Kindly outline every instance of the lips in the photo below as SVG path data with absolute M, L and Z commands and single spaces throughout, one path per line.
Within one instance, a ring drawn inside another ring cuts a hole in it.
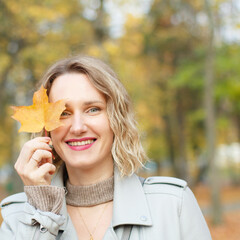
M 91 147 L 97 139 L 95 138 L 83 138 L 79 139 L 70 139 L 66 141 L 67 144 L 72 150 L 79 151 L 85 150 Z
M 77 141 L 67 142 L 67 144 L 69 144 L 71 146 L 81 146 L 93 143 L 94 142 L 93 138 L 92 140 L 81 141 Z

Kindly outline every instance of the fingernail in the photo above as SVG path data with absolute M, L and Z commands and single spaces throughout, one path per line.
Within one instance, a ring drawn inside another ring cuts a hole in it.
M 44 137 L 44 140 L 49 141 L 51 141 L 51 138 L 49 137 Z

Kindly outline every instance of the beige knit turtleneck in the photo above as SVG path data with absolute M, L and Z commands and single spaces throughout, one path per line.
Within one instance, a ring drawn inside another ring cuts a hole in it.
M 69 181 L 67 181 L 66 185 L 67 193 L 66 198 L 66 202 L 68 205 L 82 207 L 87 207 L 96 205 L 107 202 L 113 200 L 114 184 L 114 178 L 112 175 L 112 177 L 102 181 L 95 184 L 84 186 L 77 186 L 71 185 Z

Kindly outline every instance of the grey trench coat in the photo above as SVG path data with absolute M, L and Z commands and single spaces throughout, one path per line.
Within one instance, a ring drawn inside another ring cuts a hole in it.
M 150 177 L 145 180 L 143 187 L 137 175 L 133 175 L 129 177 L 121 178 L 117 169 L 115 169 L 114 176 L 114 191 L 113 214 L 112 221 L 104 236 L 103 240 L 121 240 L 123 232 L 124 225 L 133 225 L 130 235 L 129 240 L 211 240 L 211 237 L 207 225 L 195 198 L 185 181 L 179 179 L 166 177 Z M 2 214 L 4 220 L 0 229 L 0 240 L 35 240 L 51 240 L 55 239 L 70 240 L 78 240 L 76 232 L 67 211 L 65 200 L 59 216 L 50 212 L 43 212 L 36 209 L 28 203 L 25 193 L 20 193 L 8 197 L 1 202 Z M 52 185 L 63 186 L 63 175 L 61 167 L 53 179 Z

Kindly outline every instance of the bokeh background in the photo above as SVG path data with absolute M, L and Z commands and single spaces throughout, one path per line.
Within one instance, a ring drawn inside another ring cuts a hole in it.
M 111 65 L 131 95 L 144 146 L 151 160 L 140 174 L 144 176 L 155 175 L 175 176 L 187 180 L 195 194 L 209 225 L 213 238 L 219 240 L 225 239 L 232 240 L 239 239 L 240 233 L 239 223 L 240 217 L 240 65 L 240 2 L 236 0 L 84 0 L 30 0 L 0 0 L 0 200 L 10 194 L 22 191 L 21 181 L 13 169 L 13 165 L 24 142 L 30 138 L 30 134 L 18 133 L 19 124 L 11 118 L 12 112 L 10 105 L 31 105 L 36 83 L 47 68 L 58 59 L 78 54 L 87 54 L 101 58 Z

